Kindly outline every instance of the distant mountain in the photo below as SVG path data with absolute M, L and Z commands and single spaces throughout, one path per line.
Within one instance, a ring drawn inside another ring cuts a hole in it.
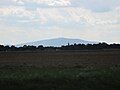
M 71 44 L 76 44 L 74 43 L 79 44 L 89 44 L 87 43 L 91 44 L 98 43 L 96 42 L 88 41 L 80 39 L 76 39 L 64 38 L 57 38 L 53 39 L 50 39 L 38 41 L 25 43 L 17 45 L 18 46 L 30 45 L 37 46 L 41 45 L 46 46 L 53 46 L 58 47 L 64 45 L 68 45 L 68 43 Z

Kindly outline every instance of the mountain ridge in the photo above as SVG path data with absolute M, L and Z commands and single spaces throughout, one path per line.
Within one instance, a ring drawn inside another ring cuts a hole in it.
M 59 47 L 63 45 L 68 45 L 68 43 L 71 44 L 76 44 L 74 43 L 79 44 L 94 44 L 98 42 L 84 40 L 82 39 L 76 39 L 68 38 L 60 37 L 62 38 L 57 38 L 47 39 L 38 41 L 30 42 L 16 45 L 19 46 L 29 45 L 36 46 L 42 45 L 45 46 L 50 46 Z

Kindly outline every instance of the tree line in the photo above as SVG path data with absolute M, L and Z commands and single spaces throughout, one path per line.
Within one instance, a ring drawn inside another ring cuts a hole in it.
M 69 44 L 64 46 L 58 47 L 52 47 L 54 46 L 46 47 L 42 46 L 44 45 L 35 46 L 25 45 L 21 47 L 17 47 L 12 45 L 13 46 L 9 46 L 7 45 L 8 46 L 0 45 L 0 51 L 50 51 L 55 50 L 53 51 L 66 50 L 96 50 L 111 49 L 120 49 L 120 44 L 109 44 L 105 43 L 91 44 L 76 44 L 76 43 L 71 45 L 68 43 Z

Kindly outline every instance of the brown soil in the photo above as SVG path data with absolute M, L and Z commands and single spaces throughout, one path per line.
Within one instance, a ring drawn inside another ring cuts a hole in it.
M 61 68 L 70 67 L 68 68 L 73 67 L 82 68 L 86 67 L 90 68 L 99 67 L 103 67 L 116 66 L 120 66 L 120 50 L 105 50 L 103 51 L 60 51 L 38 52 L 0 52 L 0 66 L 9 65 L 24 65 L 40 67 L 59 67 Z

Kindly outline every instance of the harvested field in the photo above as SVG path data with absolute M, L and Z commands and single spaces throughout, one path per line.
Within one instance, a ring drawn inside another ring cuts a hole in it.
M 62 51 L 42 52 L 0 52 L 0 90 L 120 90 L 120 50 L 105 50 L 103 51 Z
M 80 67 L 78 68 L 87 67 L 85 66 L 91 67 L 91 66 L 96 68 L 103 67 L 108 67 L 114 65 L 120 65 L 120 50 L 107 50 L 109 51 L 105 50 L 107 51 L 61 51 L 57 52 L 59 51 L 49 52 L 0 52 L 0 63 L 1 67 L 3 65 L 27 65 L 39 67 L 62 67 L 60 68 L 69 67 Z

